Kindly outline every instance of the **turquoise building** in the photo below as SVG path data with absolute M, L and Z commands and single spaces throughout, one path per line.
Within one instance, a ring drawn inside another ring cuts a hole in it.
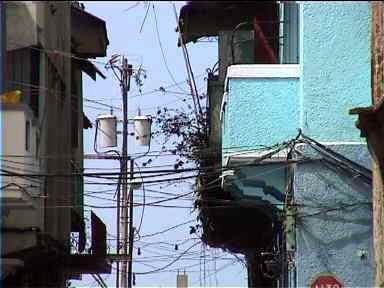
M 211 146 L 217 144 L 221 152 L 217 161 L 221 167 L 220 184 L 216 192 L 208 191 L 208 197 L 216 197 L 238 206 L 239 213 L 226 212 L 226 216 L 212 213 L 203 213 L 202 220 L 211 231 L 207 238 L 209 244 L 245 254 L 247 260 L 250 286 L 289 287 L 314 287 L 320 283 L 332 285 L 328 287 L 372 287 L 373 281 L 372 211 L 370 157 L 367 147 L 355 125 L 356 117 L 349 115 L 351 108 L 369 106 L 371 102 L 371 12 L 369 2 L 289 2 L 270 4 L 258 4 L 254 11 L 268 10 L 271 20 L 276 20 L 277 26 L 263 26 L 257 15 L 252 20 L 252 29 L 239 31 L 222 25 L 208 35 L 219 36 L 219 75 L 215 76 L 213 70 L 208 78 L 210 136 L 221 141 L 210 141 Z M 233 231 L 237 246 L 225 234 L 221 243 L 209 240 L 212 233 L 221 229 L 220 222 L 226 218 L 248 223 L 243 229 L 247 229 L 248 239 L 253 239 L 254 246 L 238 236 L 243 232 Z M 192 20 L 184 21 L 184 35 L 187 43 L 188 35 L 207 36 L 203 33 L 198 34 Z M 212 88 L 217 83 L 222 84 L 222 98 Z M 232 60 L 227 60 L 225 47 L 230 46 Z M 184 12 L 184 20 L 193 18 L 192 13 Z M 213 18 L 221 12 L 216 6 Z M 245 16 L 239 23 L 248 21 Z M 278 44 L 269 39 L 279 39 Z

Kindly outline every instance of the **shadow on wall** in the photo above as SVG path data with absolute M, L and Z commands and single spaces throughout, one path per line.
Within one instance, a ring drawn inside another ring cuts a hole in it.
M 300 268 L 303 274 L 299 277 L 304 279 L 313 273 L 326 272 L 344 271 L 345 275 L 349 273 L 360 273 L 366 270 L 360 265 L 368 263 L 366 256 L 372 248 L 372 216 L 371 185 L 364 183 L 359 179 L 321 161 L 316 163 L 302 164 L 297 166 L 295 185 L 295 198 L 297 206 L 296 225 L 298 257 L 302 263 Z M 347 280 L 352 284 L 357 282 L 356 275 Z M 361 249 L 367 251 L 364 257 L 357 254 Z

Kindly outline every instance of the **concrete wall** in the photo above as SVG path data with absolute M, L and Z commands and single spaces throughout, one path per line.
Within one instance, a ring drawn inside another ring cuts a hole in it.
M 370 14 L 368 2 L 307 3 L 303 2 L 300 8 L 301 39 L 300 52 L 300 72 L 295 80 L 277 76 L 268 78 L 247 76 L 235 77 L 228 76 L 228 100 L 224 126 L 223 143 L 224 150 L 230 147 L 239 146 L 271 145 L 295 136 L 298 128 L 302 128 L 307 135 L 312 136 L 321 141 L 344 142 L 356 141 L 361 142 L 359 132 L 355 127 L 355 117 L 351 117 L 348 113 L 350 108 L 368 106 L 371 100 L 370 85 Z M 257 71 L 261 66 L 253 64 L 253 70 Z M 235 65 L 231 67 L 240 67 L 243 65 Z
M 39 121 L 41 124 L 41 154 L 44 155 L 43 159 L 43 171 L 49 171 L 49 173 L 71 173 L 71 161 L 72 157 L 70 125 L 71 107 L 71 58 L 65 56 L 66 53 L 70 53 L 70 37 L 71 33 L 70 2 L 55 2 L 46 3 L 40 8 L 44 16 L 43 35 L 43 44 L 45 49 L 61 51 L 59 55 L 49 53 L 44 55 L 44 66 L 42 66 L 46 74 L 41 85 L 49 88 L 41 99 L 43 108 Z M 54 209 L 51 207 L 61 206 L 71 206 L 72 179 L 54 178 L 47 179 L 46 188 L 49 197 L 45 204 L 51 208 L 45 209 L 45 231 L 50 234 L 53 238 L 68 246 L 70 230 L 70 208 L 62 208 Z
M 26 105 L 9 105 L 3 104 L 1 116 L 3 128 L 2 135 L 2 155 L 6 155 L 2 162 L 3 168 L 16 173 L 38 173 L 39 171 L 38 162 L 36 158 L 36 122 L 34 118 L 33 113 Z M 6 185 L 12 183 L 20 185 L 26 189 L 29 195 L 37 197 L 40 191 L 40 182 L 37 178 L 35 182 L 29 179 L 18 177 L 8 177 L 2 176 L 2 185 Z M 2 191 L 5 192 L 3 196 L 13 198 L 13 193 L 10 191 L 16 191 L 14 186 Z M 30 126 L 29 135 L 26 134 L 26 122 L 28 121 Z M 26 151 L 26 137 L 29 137 L 29 149 Z
M 226 107 L 223 128 L 223 154 L 233 147 L 256 148 L 260 145 L 273 145 L 297 136 L 297 128 L 302 128 L 305 134 L 321 142 L 339 144 L 330 147 L 351 159 L 368 166 L 370 159 L 367 149 L 360 137 L 360 132 L 355 126 L 356 118 L 347 114 L 351 108 L 369 105 L 371 101 L 370 24 L 370 11 L 368 2 L 300 2 L 300 72 L 295 79 L 276 76 L 280 73 L 277 67 L 275 77 L 259 77 L 258 65 L 249 66 L 246 72 L 231 77 L 229 70 L 237 66 L 229 67 L 227 79 L 228 100 Z M 297 248 L 295 260 L 296 267 L 295 280 L 289 281 L 294 287 L 309 287 L 316 274 L 333 272 L 346 287 L 366 287 L 372 285 L 372 213 L 370 204 L 371 200 L 371 187 L 349 176 L 338 174 L 319 163 L 299 164 L 295 173 L 294 201 L 305 206 L 299 209 L 297 219 Z M 359 202 L 360 205 L 311 216 L 303 216 L 319 212 L 320 207 L 334 207 L 341 203 L 349 204 Z M 362 253 L 367 253 L 367 258 L 360 257 Z M 307 153 L 312 154 L 305 148 L 301 148 Z
M 361 105 L 368 105 L 371 101 L 370 73 L 371 69 L 370 58 L 370 11 L 368 2 L 308 3 L 304 2 L 301 7 L 301 51 L 300 124 L 305 134 L 323 142 L 337 142 L 341 144 L 330 147 L 351 159 L 361 164 L 369 165 L 370 157 L 365 145 L 341 145 L 347 142 L 362 142 L 359 131 L 355 127 L 355 117 L 351 117 L 347 112 L 352 108 Z M 295 175 L 295 202 L 308 206 L 299 210 L 297 220 L 297 244 L 296 263 L 297 287 L 309 286 L 316 274 L 330 272 L 335 274 L 345 287 L 372 286 L 372 213 L 370 205 L 364 204 L 319 215 L 303 217 L 319 211 L 321 206 L 334 207 L 341 203 L 371 203 L 371 187 L 357 180 L 353 181 L 349 176 L 338 174 L 319 164 L 298 165 Z M 362 251 L 367 253 L 367 258 L 363 259 L 358 255 Z
M 371 186 L 359 180 L 345 174 L 333 171 L 318 162 L 309 164 L 299 164 L 296 169 L 294 187 L 295 204 L 299 204 L 296 219 L 296 237 L 297 249 L 295 259 L 296 267 L 297 287 L 309 287 L 318 273 L 334 273 L 345 287 L 372 287 L 373 283 L 372 209 L 370 204 L 371 200 Z M 370 157 L 365 145 L 334 145 L 328 147 L 366 167 L 370 167 Z M 309 146 L 303 146 L 298 149 L 309 156 L 318 156 Z M 360 252 L 367 253 L 365 259 L 360 256 Z
M 36 15 L 37 17 L 36 5 L 30 1 L 10 1 L 6 3 L 6 17 L 7 27 L 12 27 L 12 33 L 7 33 L 7 37 L 6 42 L 7 50 L 17 49 L 38 44 L 38 29 L 36 25 Z
M 75 161 L 81 159 L 82 147 L 73 152 L 71 145 L 70 121 L 71 113 L 71 58 L 67 56 L 71 51 L 71 6 L 70 2 L 47 2 L 38 1 L 30 2 L 7 3 L 7 34 L 10 41 L 16 37 L 19 42 L 25 41 L 29 45 L 35 45 L 39 43 L 44 51 L 40 55 L 40 80 L 39 99 L 39 114 L 36 118 L 29 112 L 27 107 L 20 104 L 13 107 L 2 107 L 3 139 L 6 139 L 2 150 L 2 154 L 15 154 L 29 156 L 25 158 L 13 158 L 9 160 L 23 162 L 11 165 L 26 173 L 72 173 L 71 160 Z M 14 178 L 7 180 L 12 183 L 25 183 L 22 185 L 40 185 L 39 189 L 27 187 L 27 193 L 37 197 L 29 200 L 37 209 L 32 207 L 20 209 L 14 209 L 12 205 L 8 207 L 13 212 L 5 211 L 3 215 L 4 224 L 16 225 L 21 228 L 25 225 L 37 226 L 64 245 L 68 246 L 70 229 L 70 208 L 62 208 L 52 209 L 56 206 L 70 206 L 73 199 L 71 179 L 64 180 L 50 177 L 46 182 L 41 178 L 34 181 L 27 181 Z M 25 119 L 31 120 L 30 151 L 25 151 Z M 13 188 L 9 190 L 8 196 L 19 196 L 23 194 Z M 28 85 L 29 79 L 23 79 L 21 86 Z M 33 219 L 32 223 L 19 220 L 24 218 Z M 16 21 L 21 12 L 25 16 Z M 81 74 L 76 76 L 81 83 Z M 53 49 L 60 53 L 52 53 Z M 82 145 L 81 137 L 78 145 Z M 43 210 L 44 205 L 50 206 Z
M 297 132 L 299 117 L 299 75 L 289 75 L 289 73 L 283 73 L 279 76 L 279 72 L 284 71 L 284 65 L 270 65 L 270 71 L 263 73 L 266 65 L 235 65 L 234 67 L 248 67 L 256 74 L 242 77 L 242 71 L 228 72 L 228 97 L 225 109 L 223 128 L 223 140 L 222 144 L 223 154 L 228 153 L 237 148 L 250 149 L 258 149 L 263 145 L 268 146 L 276 144 L 296 136 Z M 245 68 L 244 73 L 248 73 Z
M 355 128 L 356 117 L 351 117 L 348 113 L 349 109 L 356 107 L 362 107 L 370 105 L 371 100 L 370 85 L 370 12 L 368 2 L 302 2 L 301 7 L 301 52 L 301 65 L 302 69 L 300 94 L 301 100 L 300 125 L 306 134 L 310 135 L 321 141 L 360 141 L 359 130 Z

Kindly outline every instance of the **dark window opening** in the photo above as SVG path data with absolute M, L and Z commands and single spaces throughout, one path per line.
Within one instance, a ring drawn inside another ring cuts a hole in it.
M 231 48 L 230 56 L 232 64 L 299 64 L 299 5 L 295 2 L 282 2 L 277 6 L 273 6 L 263 14 L 257 15 L 253 19 L 242 22 L 235 26 L 229 34 L 225 32 L 221 33 L 222 41 L 226 42 L 229 41 Z M 230 39 L 225 40 L 226 36 Z
M 34 113 L 35 117 L 38 117 L 39 109 L 39 100 L 40 72 L 40 51 L 35 50 L 31 49 L 31 54 L 30 61 L 31 59 L 30 72 L 30 81 L 32 86 L 37 88 L 31 89 L 29 105 Z
M 35 159 L 38 159 L 38 157 L 40 146 L 40 138 L 37 132 L 36 131 L 35 140 Z
M 22 92 L 21 102 L 29 105 L 35 117 L 38 117 L 39 107 L 40 78 L 40 52 L 32 47 L 17 49 L 7 52 L 7 69 L 6 73 L 8 82 L 7 84 L 8 91 L 19 90 Z
M 26 122 L 25 129 L 25 149 L 26 151 L 30 151 L 30 121 L 27 120 Z

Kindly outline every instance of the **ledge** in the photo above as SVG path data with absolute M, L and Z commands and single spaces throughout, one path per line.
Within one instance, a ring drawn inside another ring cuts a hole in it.
M 227 74 L 226 79 L 240 78 L 300 78 L 300 64 L 241 64 L 239 65 L 235 65 L 229 66 L 227 70 Z

